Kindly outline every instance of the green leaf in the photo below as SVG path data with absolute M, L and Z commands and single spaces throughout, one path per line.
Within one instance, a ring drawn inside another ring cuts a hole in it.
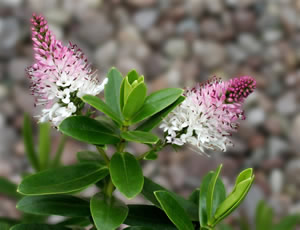
M 102 112 L 112 119 L 112 120 L 116 121 L 119 125 L 122 125 L 123 122 L 119 114 L 115 113 L 115 111 L 111 108 L 104 102 L 99 98 L 95 96 L 91 95 L 86 95 L 82 97 L 82 100 L 90 105 L 96 109 Z
M 23 198 L 18 202 L 16 207 L 21 211 L 32 214 L 41 215 L 56 215 L 74 217 L 82 217 L 89 216 L 90 214 L 89 206 L 89 202 L 86 201 L 77 197 L 72 196 L 68 195 L 46 195 L 44 196 L 28 196 Z
M 56 225 L 63 226 L 75 226 L 86 227 L 91 224 L 91 220 L 90 222 L 89 218 L 83 217 L 73 217 L 62 221 L 62 222 L 57 223 Z
M 132 154 L 126 152 L 124 153 L 115 153 L 112 157 L 110 163 L 110 173 L 113 184 L 119 189 L 119 191 L 129 199 L 134 197 L 141 192 L 143 187 L 144 181 L 143 173 L 140 164 L 137 160 Z
M 159 138 L 155 135 L 151 133 L 147 132 L 139 131 L 129 131 L 121 133 L 121 137 L 126 140 L 129 141 L 142 143 L 149 144 L 156 144 L 159 140 Z
M 235 210 L 243 200 L 246 196 L 254 180 L 254 176 L 252 170 L 253 169 L 248 169 L 246 170 L 245 170 L 238 176 L 236 185 L 233 190 L 227 198 L 220 205 L 216 211 L 215 216 L 216 221 L 215 224 L 219 222 Z M 245 176 L 247 175 L 248 177 Z
M 218 179 L 222 166 L 221 164 L 214 173 L 211 179 L 207 189 L 206 202 L 206 209 L 208 220 L 208 224 L 210 225 L 213 223 L 214 219 L 213 217 L 219 205 L 225 200 L 226 196 L 225 186 L 224 185 L 220 179 L 218 183 Z
M 144 82 L 140 82 L 135 88 L 134 87 L 128 96 L 123 108 L 123 114 L 126 119 L 129 119 L 138 112 L 143 105 L 147 94 L 147 88 Z
M 47 168 L 49 164 L 50 154 L 51 149 L 50 138 L 51 127 L 49 123 L 40 123 L 39 126 L 39 130 L 40 134 L 39 139 L 39 152 L 40 166 L 42 170 Z
M 208 220 L 207 207 L 207 198 L 208 188 L 211 180 L 214 174 L 214 172 L 210 172 L 206 175 L 205 175 L 203 179 L 200 187 L 199 204 L 199 218 L 200 226 L 203 227 L 208 225 Z
M 107 165 L 106 164 L 104 160 L 100 154 L 100 153 L 90 151 L 86 150 L 87 151 L 83 151 L 77 152 L 77 160 L 82 163 L 95 163 L 99 164 L 103 166 Z
M 104 89 L 105 97 L 105 101 L 108 106 L 116 113 L 121 120 L 122 120 L 122 114 L 120 106 L 120 91 L 121 85 L 123 78 L 121 74 L 117 69 L 113 67 L 109 72 L 107 76 L 108 78 L 108 82 L 105 86 L 105 91 Z
M 145 101 L 142 107 L 141 108 L 131 120 L 132 125 L 133 124 L 139 122 L 159 112 L 167 107 L 173 103 L 180 97 L 183 92 L 183 90 L 182 89 L 174 88 L 169 88 L 161 90 L 160 90 L 153 93 L 146 97 Z
M 155 191 L 161 191 L 159 190 L 168 191 L 170 195 L 171 194 L 176 201 L 182 206 L 190 218 L 191 220 L 196 221 L 198 220 L 198 212 L 197 205 L 190 201 L 186 200 L 182 197 L 176 194 L 169 191 L 165 188 L 153 182 L 153 181 L 146 177 L 144 177 L 144 184 L 142 192 L 142 194 L 145 198 L 158 207 L 161 207 L 154 194 Z
M 131 226 L 131 227 L 126 228 L 123 230 L 156 230 L 156 229 L 148 227 L 135 226 Z
M 138 127 L 136 130 L 138 130 L 148 132 L 150 131 L 158 125 L 159 125 L 164 118 L 173 110 L 180 104 L 185 100 L 185 98 L 184 96 L 180 96 L 176 101 L 161 111 L 152 116 Z
M 161 206 L 169 218 L 179 230 L 194 230 L 193 224 L 184 210 L 180 205 L 173 197 L 169 192 L 165 191 L 156 191 L 154 193 Z
M 11 182 L 7 179 L 3 177 L 0 177 L 0 194 L 16 199 L 20 199 L 18 198 L 23 197 L 21 195 L 17 193 L 17 185 Z
M 256 230 L 259 230 L 272 229 L 273 212 L 272 208 L 268 206 L 265 202 L 266 201 L 260 201 L 257 206 L 256 209 L 255 224 L 256 222 Z
M 124 223 L 131 226 L 136 226 L 147 227 L 151 226 L 151 229 L 153 229 L 176 230 L 176 228 L 163 211 L 155 206 L 151 205 L 130 205 L 128 206 L 129 210 L 129 213 Z
M 198 188 L 194 190 L 190 195 L 188 199 L 188 200 L 193 202 L 194 203 L 195 203 L 198 207 L 199 203 L 200 189 Z
M 68 118 L 67 118 L 60 124 L 59 129 L 62 132 L 66 135 L 70 136 L 80 141 L 86 142 L 92 144 L 97 144 L 101 145 L 108 144 L 115 144 L 119 142 L 119 139 L 117 135 L 107 128 L 100 122 L 96 120 L 83 116 L 72 116 Z
M 70 229 L 65 227 L 56 225 L 40 224 L 19 224 L 14 226 L 9 230 L 70 230 Z
M 98 181 L 104 178 L 108 173 L 108 169 L 105 167 L 99 167 L 99 165 L 91 163 L 76 164 L 78 165 L 67 166 L 46 170 L 42 172 L 26 177 L 21 183 L 18 188 L 18 192 L 25 195 L 36 195 L 59 194 L 75 192 L 81 190 Z
M 219 225 L 217 229 L 220 230 L 232 230 L 234 229 L 230 226 L 226 224 L 220 224 L 220 227 Z
M 24 118 L 23 127 L 23 134 L 25 149 L 25 151 L 30 162 L 33 168 L 37 171 L 38 171 L 40 167 L 36 152 L 35 153 L 33 138 L 32 125 L 28 114 L 25 114 Z
M 133 82 L 138 80 L 139 79 L 139 75 L 135 69 L 131 70 L 127 75 L 128 79 L 128 81 L 130 85 L 134 83 Z
M 96 226 L 98 230 L 111 230 L 115 229 L 121 225 L 123 223 L 127 216 L 128 212 L 128 207 L 121 201 L 114 197 L 108 197 L 101 193 L 97 193 L 96 195 L 92 197 L 90 207 L 93 219 Z
M 52 167 L 57 167 L 61 165 L 61 159 L 65 146 L 67 138 L 67 136 L 62 134 L 60 138 L 60 141 L 57 149 L 53 160 L 52 163 Z
M 9 230 L 11 226 L 12 225 L 10 225 L 7 223 L 1 222 L 0 220 L 0 230 Z
M 272 227 L 272 230 L 294 230 L 297 225 L 300 224 L 300 218 L 299 214 L 297 215 L 290 215 L 283 218 L 279 223 Z

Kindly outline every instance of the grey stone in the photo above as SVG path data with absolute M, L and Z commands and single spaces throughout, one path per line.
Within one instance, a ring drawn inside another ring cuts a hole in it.
M 246 111 L 247 121 L 250 124 L 256 126 L 263 124 L 266 118 L 266 115 L 264 111 L 260 108 L 256 108 Z
M 15 52 L 14 47 L 15 49 L 16 44 L 20 37 L 20 27 L 19 23 L 16 18 L 10 17 L 6 18 L 0 18 L 0 57 L 8 57 L 12 56 Z
M 286 116 L 286 115 L 290 115 L 295 113 L 297 111 L 298 107 L 298 102 L 296 98 L 296 96 L 294 92 L 287 92 L 286 94 L 282 95 L 276 103 L 276 108 L 279 113 Z
M 186 41 L 182 39 L 178 39 L 175 38 L 168 40 L 166 44 L 165 45 L 164 50 L 167 55 L 172 58 L 183 58 L 187 55 L 188 51 L 188 49 Z
M 147 9 L 145 10 L 139 11 L 135 14 L 134 14 L 133 18 L 134 22 L 138 29 L 142 30 L 143 31 L 147 30 L 151 27 L 152 27 L 155 22 L 157 21 L 158 15 L 158 11 L 154 9 Z

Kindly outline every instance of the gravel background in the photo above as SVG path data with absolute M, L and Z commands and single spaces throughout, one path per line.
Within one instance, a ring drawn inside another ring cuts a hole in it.
M 32 63 L 32 51 L 29 19 L 33 12 L 41 13 L 46 16 L 51 28 L 59 39 L 67 43 L 68 39 L 78 44 L 99 71 L 99 75 L 103 77 L 111 66 L 115 66 L 125 73 L 132 68 L 136 68 L 148 80 L 150 90 L 176 86 L 190 86 L 215 75 L 225 79 L 242 75 L 251 75 L 257 79 L 258 89 L 247 101 L 245 105 L 247 120 L 242 122 L 239 132 L 233 136 L 235 147 L 226 153 L 212 153 L 210 158 L 185 149 L 177 153 L 168 148 L 160 154 L 158 161 L 144 163 L 144 173 L 164 185 L 184 195 L 188 195 L 199 184 L 204 173 L 216 167 L 220 162 L 224 164 L 222 175 L 228 187 L 232 186 L 233 180 L 239 171 L 246 167 L 254 167 L 256 171 L 256 182 L 240 211 L 252 220 L 257 201 L 267 199 L 274 208 L 277 216 L 300 212 L 300 112 L 299 108 L 300 90 L 300 0 L 119 0 L 46 0 L 0 0 L 0 176 L 8 177 L 16 182 L 20 181 L 20 174 L 30 169 L 24 154 L 24 149 L 21 137 L 21 129 L 24 111 L 33 115 L 38 113 L 28 89 L 29 82 L 25 75 L 24 69 Z M 75 161 L 75 152 L 86 147 L 69 139 L 64 156 L 64 162 L 69 165 Z M 18 216 L 14 202 L 0 195 L 0 215 Z M 53 129 L 54 150 L 58 143 L 59 134 Z M 144 151 L 146 146 L 134 145 L 132 151 Z

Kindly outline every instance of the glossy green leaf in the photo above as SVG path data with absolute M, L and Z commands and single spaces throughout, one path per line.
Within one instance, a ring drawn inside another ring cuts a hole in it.
M 193 224 L 184 210 L 180 205 L 173 197 L 169 192 L 165 191 L 156 191 L 154 193 L 161 206 L 169 218 L 179 230 L 194 230 Z
M 214 173 L 211 179 L 207 189 L 206 204 L 206 209 L 208 220 L 208 224 L 212 224 L 214 220 L 213 217 L 219 205 L 225 200 L 226 196 L 225 186 L 224 185 L 221 180 L 218 180 L 218 179 L 222 166 L 221 164 Z
M 94 119 L 83 116 L 73 116 L 68 118 L 67 118 L 60 124 L 59 129 L 62 132 L 66 135 L 70 136 L 80 141 L 86 142 L 92 144 L 97 144 L 101 145 L 108 144 L 115 144 L 119 142 L 119 137 L 110 130 L 107 128 L 100 122 Z
M 120 104 L 120 91 L 121 85 L 123 78 L 121 74 L 117 69 L 113 67 L 109 72 L 107 76 L 108 80 L 108 82 L 105 86 L 105 91 L 104 89 L 105 97 L 105 101 L 108 106 L 118 115 L 118 117 L 122 119 L 122 114 Z
M 108 197 L 101 193 L 97 193 L 96 195 L 92 197 L 90 207 L 93 219 L 96 226 L 98 230 L 111 230 L 115 229 L 121 225 L 123 223 L 127 216 L 128 212 L 128 207 L 121 201 L 114 197 Z
M 122 119 L 119 114 L 118 114 L 104 102 L 99 98 L 95 96 L 91 95 L 86 95 L 82 97 L 82 100 L 90 105 L 96 109 L 102 112 L 112 119 L 112 120 L 116 121 L 119 125 L 122 125 Z
M 272 230 L 292 230 L 296 229 L 296 225 L 297 227 L 300 223 L 300 217 L 299 213 L 298 215 L 294 214 L 296 215 L 291 215 L 287 216 L 280 220 L 280 222 L 272 227 Z
M 134 69 L 132 70 L 127 74 L 128 80 L 128 81 L 130 85 L 133 84 L 134 81 L 138 81 L 139 77 L 140 77 L 136 70 Z
M 90 214 L 89 206 L 89 202 L 86 201 L 77 197 L 72 196 L 68 195 L 45 195 L 43 196 L 28 196 L 23 198 L 18 202 L 16 207 L 21 211 L 32 214 L 41 215 L 56 215 L 74 217 L 82 217 L 89 216 Z
M 107 165 L 106 164 L 104 160 L 100 154 L 100 153 L 95 152 L 86 150 L 87 151 L 83 151 L 77 152 L 77 160 L 82 163 L 88 163 L 88 162 L 92 163 L 96 163 L 105 166 L 103 165 Z
M 216 211 L 215 216 L 215 220 L 216 218 L 215 224 L 216 224 L 227 216 L 235 210 L 243 200 L 246 196 L 254 180 L 254 176 L 252 170 L 246 169 L 238 176 L 236 185 L 233 190 L 227 198 L 220 205 Z
M 123 108 L 123 114 L 126 119 L 129 119 L 137 113 L 143 105 L 147 94 L 147 88 L 144 82 L 140 82 L 135 88 L 134 87 L 128 96 Z
M 129 205 L 128 207 L 129 209 L 129 213 L 124 223 L 128 225 L 133 226 L 151 227 L 151 229 L 177 230 L 176 229 L 176 228 L 172 222 L 171 222 L 163 211 L 155 206 L 151 205 Z
M 90 220 L 88 219 L 90 218 L 84 217 L 72 217 L 67 219 L 66 219 L 56 224 L 56 225 L 63 226 L 75 226 L 86 227 L 91 224 L 92 224 Z
M 138 127 L 136 130 L 144 131 L 148 132 L 150 131 L 162 122 L 163 119 L 174 109 L 185 100 L 185 98 L 184 96 L 180 96 L 176 101 L 161 111 L 152 116 Z
M 199 221 L 201 226 L 203 227 L 208 225 L 208 217 L 207 210 L 206 205 L 207 207 L 207 201 L 206 203 L 207 198 L 208 188 L 211 180 L 214 174 L 214 172 L 210 172 L 206 175 L 205 175 L 203 179 L 200 187 L 199 202 Z
M 272 229 L 273 212 L 272 208 L 268 206 L 265 202 L 266 201 L 260 201 L 257 206 L 256 208 L 256 212 L 255 221 L 256 230 L 259 230 Z
M 23 127 L 23 137 L 24 141 L 25 151 L 30 162 L 32 167 L 37 171 L 38 171 L 40 167 L 36 152 L 34 148 L 33 135 L 32 128 L 32 124 L 28 114 L 25 114 L 24 118 Z
M 56 225 L 40 224 L 19 224 L 14 226 L 9 230 L 70 230 L 72 229 L 68 228 L 61 226 Z
M 183 90 L 182 89 L 174 88 L 168 88 L 166 89 L 160 90 L 153 93 L 146 97 L 145 101 L 142 107 L 141 108 L 131 120 L 132 125 L 133 124 L 139 122 L 161 111 L 173 103 L 180 97 L 183 92 Z
M 115 153 L 112 157 L 110 163 L 110 173 L 113 184 L 118 188 L 121 193 L 130 199 L 134 197 L 139 194 L 142 190 L 144 181 L 143 173 L 140 164 L 137 160 L 132 154 L 126 152 L 124 153 Z
M 108 169 L 105 167 L 99 167 L 99 165 L 91 163 L 76 164 L 78 165 L 67 166 L 46 170 L 30 176 L 26 177 L 21 183 L 18 188 L 18 192 L 25 195 L 36 195 L 59 194 L 75 192 L 81 190 L 98 181 L 104 178 L 108 173 Z
M 3 177 L 0 177 L 0 194 L 16 199 L 17 199 L 21 197 L 21 195 L 17 193 L 17 185 L 13 183 L 7 179 Z
M 192 202 L 188 200 L 186 200 L 182 197 L 176 194 L 169 191 L 165 188 L 154 182 L 148 178 L 144 176 L 144 184 L 142 192 L 142 194 L 145 198 L 158 207 L 161 207 L 154 194 L 155 191 L 161 191 L 159 190 L 168 191 L 173 197 L 180 205 L 185 211 L 188 215 L 191 220 L 196 221 L 198 220 L 198 210 L 197 205 L 196 205 Z
M 157 230 L 155 228 L 147 227 L 136 226 L 132 226 L 124 229 L 125 230 Z
M 232 230 L 234 229 L 230 226 L 226 224 L 220 224 L 220 226 L 218 226 L 217 230 Z
M 147 132 L 139 131 L 129 131 L 121 133 L 121 137 L 126 140 L 129 141 L 142 143 L 151 144 L 156 144 L 159 140 L 159 138 L 155 135 L 151 133 Z
M 40 131 L 39 140 L 39 155 L 40 165 L 41 169 L 45 169 L 47 168 L 49 164 L 51 147 L 50 141 L 51 141 L 50 137 L 51 127 L 49 123 L 40 123 L 39 126 L 39 133 Z

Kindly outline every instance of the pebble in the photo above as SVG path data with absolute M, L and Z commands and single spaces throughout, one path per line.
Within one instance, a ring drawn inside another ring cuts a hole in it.
M 138 29 L 145 31 L 151 28 L 156 21 L 157 21 L 159 13 L 154 9 L 146 9 L 144 10 L 138 11 L 133 17 L 134 22 Z
M 165 53 L 171 58 L 183 58 L 187 55 L 188 51 L 188 47 L 186 41 L 182 39 L 175 39 L 175 38 L 167 41 L 164 48 Z

